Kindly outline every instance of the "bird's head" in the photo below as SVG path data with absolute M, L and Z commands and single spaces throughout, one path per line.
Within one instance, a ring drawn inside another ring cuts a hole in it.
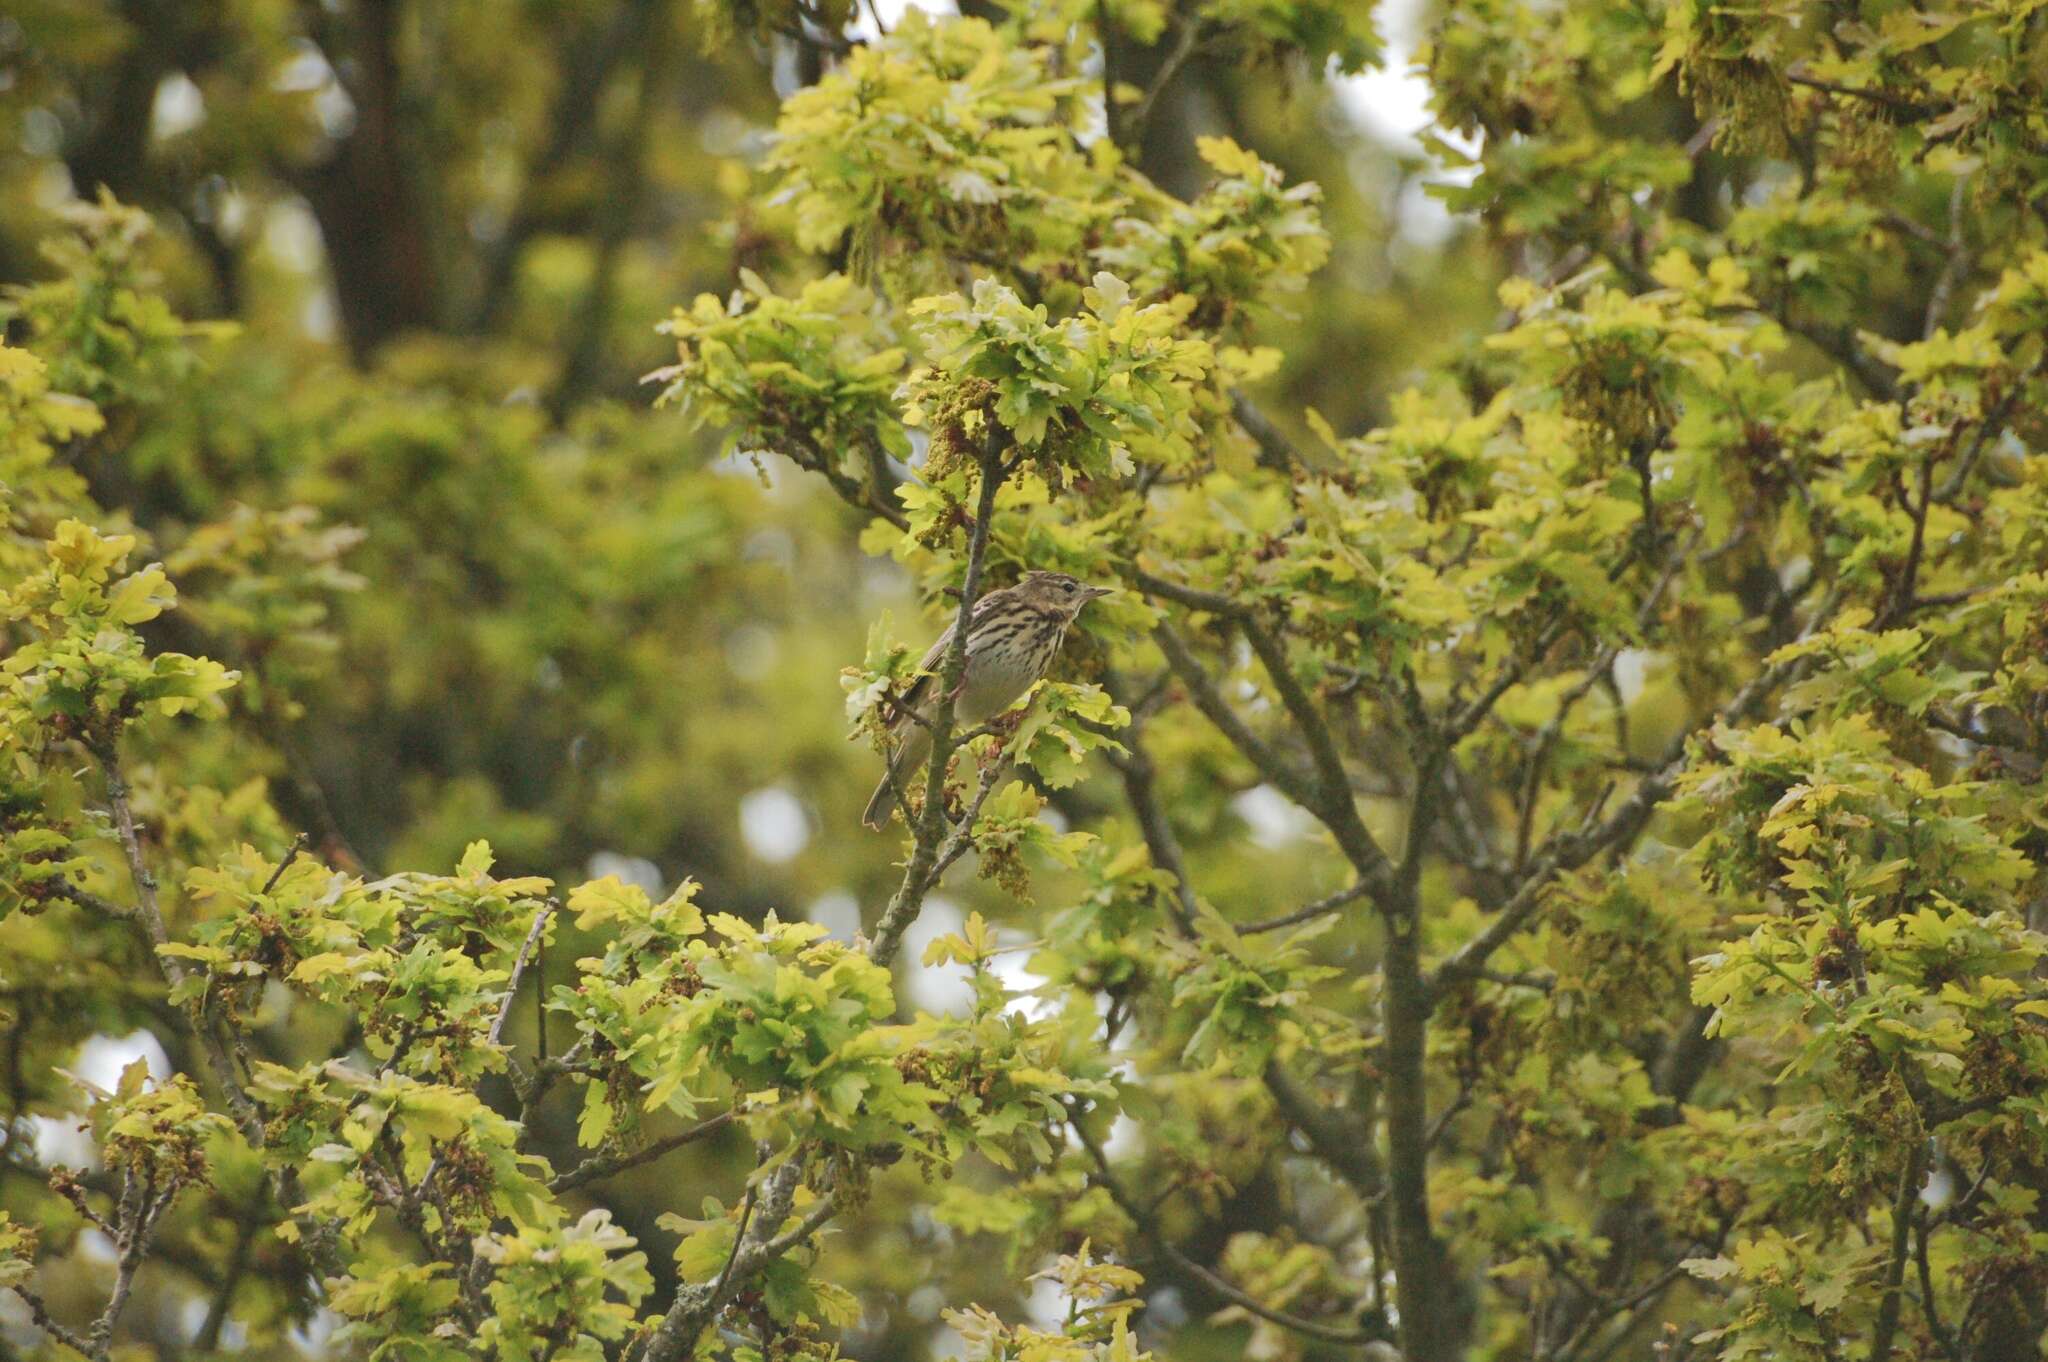
M 1071 619 L 1090 601 L 1113 593 L 1114 588 L 1091 586 L 1065 573 L 1053 571 L 1034 571 L 1027 574 L 1016 587 L 1017 592 L 1033 603 L 1063 612 Z

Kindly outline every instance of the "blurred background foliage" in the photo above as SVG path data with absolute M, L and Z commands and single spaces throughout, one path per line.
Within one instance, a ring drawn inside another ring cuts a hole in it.
M 105 530 L 129 530 L 173 572 L 185 607 L 147 625 L 155 644 L 210 655 L 244 672 L 229 701 L 248 723 L 166 734 L 181 780 L 215 792 L 188 805 L 137 793 L 146 820 L 204 808 L 189 855 L 240 837 L 276 854 L 299 826 L 331 863 L 374 873 L 452 866 L 470 840 L 489 839 L 505 873 L 704 883 L 703 901 L 754 918 L 773 907 L 848 932 L 895 880 L 896 841 L 857 829 L 875 757 L 847 739 L 839 677 L 883 611 L 910 637 L 927 630 L 905 571 L 858 548 L 859 515 L 785 465 L 720 457 L 715 431 L 694 435 L 637 380 L 675 353 L 654 328 L 676 302 L 737 287 L 741 268 L 807 268 L 747 198 L 782 96 L 816 74 L 816 55 L 766 28 L 715 42 L 713 8 L 672 0 L 20 0 L 0 12 L 0 279 L 9 285 L 10 336 L 52 363 L 51 388 L 98 402 L 108 423 L 72 457 Z M 1260 389 L 1276 414 L 1314 408 L 1347 435 L 1385 416 L 1391 394 L 1490 325 L 1508 252 L 1423 192 L 1423 81 L 1406 67 L 1423 16 L 1401 4 L 1380 17 L 1391 68 L 1325 83 L 1296 57 L 1195 56 L 1149 120 L 1141 164 L 1167 190 L 1188 196 L 1209 179 L 1194 139 L 1227 134 L 1322 192 L 1333 258 L 1267 331 L 1286 361 Z M 251 1231 L 258 1184 L 247 1167 L 180 1203 L 123 1329 L 164 1341 L 320 1340 L 327 1325 L 290 1317 L 291 1250 Z M 104 1084 L 136 1052 L 190 1071 L 135 954 L 112 938 L 77 958 L 134 972 L 95 981 L 96 1013 L 38 1011 L 36 996 L 76 997 L 68 944 L 17 921 L 20 953 L 6 968 L 14 1113 L 73 1104 L 21 1058 L 79 1052 L 72 1066 Z M 922 1216 L 851 1218 L 824 1270 L 880 1302 L 848 1344 L 866 1356 L 919 1356 L 943 1306 L 974 1299 L 1009 1314 L 1029 1304 L 1028 1266 L 956 1252 L 955 1231 Z M 1271 790 L 1230 798 L 1195 781 L 1182 794 L 1210 811 L 1192 852 L 1218 901 L 1282 902 L 1335 888 L 1339 868 Z M 639 1237 L 666 1293 L 674 1235 L 653 1223 L 695 1158 L 736 1171 L 746 1153 L 736 1142 L 690 1151 L 584 1192 Z M 962 875 L 926 912 L 905 956 L 976 908 L 1022 927 L 1019 906 Z M 1248 1163 L 1229 1221 L 1260 1229 L 1278 1189 Z M 964 972 L 912 971 L 911 1004 L 962 1006 Z M 53 1309 L 88 1300 L 97 1272 L 89 1245 L 74 1251 L 75 1290 L 44 1269 Z M 264 1042 L 307 1057 L 339 1041 L 277 1014 Z M 1261 1099 L 1227 1083 L 1205 1100 L 1221 1135 Z M 1222 748 L 1160 756 L 1195 775 L 1228 764 Z M 233 1326 L 208 1309 L 230 1265 L 240 1283 Z M 1133 43 L 1122 78 L 1144 82 L 1162 53 Z M 573 1108 L 541 1146 L 573 1163 Z M 118 293 L 139 313 L 109 329 L 103 300 Z M 0 1208 L 33 1190 L 0 1166 Z M 964 1225 L 976 1214 L 965 1182 L 950 1193 Z
M 0 19 L 0 277 L 26 282 L 55 272 L 44 243 L 66 234 L 67 206 L 106 188 L 157 225 L 106 268 L 144 275 L 175 316 L 237 322 L 180 371 L 148 375 L 150 420 L 114 424 L 85 465 L 98 501 L 127 514 L 167 554 L 226 507 L 304 505 L 363 534 L 346 567 L 380 587 L 335 598 L 334 656 L 300 669 L 269 772 L 293 818 L 349 845 L 368 865 L 443 864 L 478 834 L 532 869 L 560 872 L 608 851 L 700 877 L 722 900 L 758 909 L 866 886 L 886 849 L 851 838 L 823 858 L 788 856 L 797 840 L 844 825 L 868 758 L 842 743 L 835 680 L 875 613 L 909 603 L 898 571 L 856 553 L 849 514 L 822 489 L 732 460 L 649 405 L 637 379 L 673 352 L 653 328 L 677 300 L 736 288 L 740 268 L 770 264 L 778 232 L 751 227 L 742 197 L 798 58 L 774 37 L 708 48 L 704 14 L 690 3 L 88 3 L 32 0 Z M 1366 428 L 1420 365 L 1492 318 L 1500 260 L 1420 190 L 1418 148 L 1392 129 L 1422 121 L 1416 78 L 1327 85 L 1278 63 L 1265 69 L 1197 59 L 1152 120 L 1145 166 L 1166 188 L 1188 194 L 1208 177 L 1192 150 L 1197 134 L 1236 136 L 1297 179 L 1320 181 L 1335 256 L 1281 327 L 1286 366 L 1270 384 L 1276 413 L 1315 407 L 1343 434 Z M 745 806 L 771 845 L 750 850 L 733 813 Z
M 721 454 L 717 436 L 655 406 L 641 376 L 676 358 L 656 324 L 699 293 L 725 296 L 755 269 L 787 295 L 828 266 L 803 253 L 792 205 L 759 196 L 781 99 L 818 80 L 829 43 L 792 40 L 793 0 L 13 0 L 0 16 L 0 312 L 51 393 L 90 400 L 86 419 L 55 396 L 3 412 L 23 505 L 0 541 L 0 574 L 40 561 L 40 541 L 71 507 L 159 559 L 183 607 L 142 625 L 156 648 L 216 658 L 243 675 L 225 699 L 237 722 L 157 727 L 141 739 L 137 803 L 166 884 L 244 841 L 278 858 L 300 827 L 326 862 L 367 877 L 447 870 L 475 838 L 494 846 L 502 875 L 619 876 L 661 895 L 686 877 L 708 907 L 760 921 L 771 908 L 850 937 L 898 874 L 896 839 L 858 829 L 877 759 L 847 737 L 841 674 L 880 618 L 908 640 L 938 632 L 943 598 L 924 607 L 898 564 L 862 550 L 866 517 L 778 459 Z M 1302 12 L 1329 22 L 1270 41 L 1181 53 L 1133 0 L 1037 7 L 1077 27 L 1112 12 L 1115 77 L 1148 89 L 1162 64 L 1187 59 L 1146 111 L 1134 159 L 1163 190 L 1186 199 L 1212 178 L 1196 147 L 1226 135 L 1321 193 L 1332 254 L 1286 314 L 1256 328 L 1280 368 L 1250 386 L 1296 445 L 1350 467 L 1425 468 L 1432 515 L 1485 486 L 1491 398 L 1518 384 L 1594 430 L 1651 425 L 1688 372 L 1660 348 L 1675 335 L 1687 364 L 1730 343 L 1721 313 L 1773 318 L 1788 348 L 1726 385 L 1730 408 L 1756 395 L 1768 422 L 1702 402 L 1653 501 L 1699 499 L 1706 519 L 1740 523 L 1699 571 L 1712 586 L 1670 604 L 1659 652 L 1630 650 L 1630 693 L 1596 694 L 1619 770 L 1654 771 L 1658 753 L 1796 632 L 1798 596 L 1844 562 L 1868 590 L 1912 437 L 1871 409 L 1954 359 L 1900 347 L 1941 332 L 2018 267 L 2046 223 L 2037 88 L 2045 10 L 1956 33 L 1904 5 L 1795 87 L 1823 6 L 1216 3 L 1257 32 Z M 1686 1000 L 1686 954 L 1722 915 L 1692 875 L 1658 859 L 1571 883 L 1529 929 L 1549 991 L 1475 975 L 1505 993 L 1448 990 L 1429 1056 L 1453 1146 L 1433 1193 L 1447 1220 L 1523 1256 L 1489 1260 L 1491 1290 L 1577 1285 L 1599 1254 L 1646 1224 L 1627 1200 L 1652 1153 L 1644 1056 L 1669 1055 L 1687 1090 L 1713 1062 Z M 1163 1238 L 1305 1316 L 1362 1295 L 1325 1244 L 1349 1244 L 1369 1211 L 1282 1130 L 1314 1125 L 1253 1078 L 1167 1063 L 1129 1087 L 1147 1174 L 1185 1194 L 1161 1212 Z M 874 1359 L 945 1355 L 939 1311 L 972 1300 L 1016 1319 L 1062 1299 L 985 1247 L 1037 1215 L 1012 1241 L 1078 1248 L 1068 1230 L 1115 1217 L 1071 1161 L 1003 1196 L 992 1168 L 937 1188 L 908 1161 L 877 1175 L 873 1193 L 908 1214 L 843 1215 L 817 1275 L 850 1287 L 847 1352 Z M 128 1058 L 196 1074 L 131 932 L 71 916 L 95 937 L 65 936 L 47 918 L 12 917 L 0 963 L 0 1098 L 46 1164 L 77 1144 L 77 1097 L 58 1065 L 109 1086 Z M 176 1206 L 124 1335 L 178 1349 L 321 1350 L 333 1318 L 305 1313 L 307 1262 L 269 1232 L 254 1160 L 226 1164 Z M 1311 823 L 1184 707 L 1148 732 L 1191 880 L 1226 919 L 1241 921 L 1338 890 L 1349 878 Z M 1500 698 L 1464 755 L 1498 781 L 1596 808 L 1613 783 L 1576 731 L 1553 753 L 1569 671 Z M 659 1298 L 673 1291 L 676 1234 L 655 1222 L 698 1188 L 738 1186 L 753 1152 L 733 1130 L 564 1198 L 607 1208 L 647 1251 Z M 1064 919 L 958 873 L 904 950 L 904 1002 L 962 1008 L 964 973 L 915 965 L 929 940 L 984 912 L 1007 946 L 1132 909 L 1107 889 Z M 1298 1356 L 1315 1346 L 1238 1317 L 1182 1278 L 1147 1295 L 1175 1357 Z M 1880 1171 L 1844 1159 L 1781 1191 L 1864 1256 L 1806 1289 L 1841 1306 L 1876 1258 L 1847 1242 Z M 1703 1116 L 1726 1158 L 1655 1168 L 1686 1222 L 1727 1232 L 1747 1137 L 1729 1108 Z M 1989 493 L 1937 543 L 1955 580 L 2041 556 L 2038 526 Z M 1379 938 L 1368 913 L 1344 914 L 1313 945 L 1314 1004 L 1368 1012 Z M 107 1249 L 74 1220 L 45 1217 L 41 1281 L 53 1309 L 84 1318 L 101 1294 Z M 2021 465 L 2043 436 L 2039 410 L 2006 399 L 1935 414 L 2002 428 L 1978 476 L 2002 489 L 2040 485 Z M 255 1020 L 265 1054 L 307 1063 L 360 1040 L 279 988 Z M 1675 835 L 1708 843 L 1735 879 L 1749 849 L 1708 841 L 1715 812 L 1783 792 L 1771 751 L 1731 751 L 1756 780 L 1707 786 Z M 1133 933 L 1063 940 L 1032 962 L 1116 982 L 1205 964 L 1147 958 Z M 1629 292 L 1548 330 L 1506 277 L 1564 283 L 1603 266 Z M 1401 791 L 1370 784 L 1401 763 L 1379 728 L 1340 736 L 1364 768 L 1356 794 L 1386 835 Z M 1987 1299 L 2038 1279 L 2026 1239 L 1973 1242 Z M 1475 931 L 1476 906 L 1446 863 L 1425 878 L 1435 928 Z M 1778 1057 L 1752 1036 L 1715 1081 L 1761 1106 Z M 1780 1241 L 1739 1266 L 1803 1328 Z M 1280 500 L 1249 492 L 1224 540 L 1281 537 Z M 1533 1179 L 1478 1178 L 1504 1154 L 1544 1168 L 1572 1218 L 1537 1207 Z M 42 1178 L 0 1159 L 0 1210 L 46 1212 Z M 1059 817 L 1110 825 L 1116 793 L 1087 783 L 1061 794 Z M 1038 902 L 1059 909 L 1117 876 L 1039 872 Z M 542 1109 L 545 1155 L 575 1163 L 573 1106 Z M 1946 740 L 1914 724 L 1904 736 L 1933 769 L 1963 768 Z M 566 928 L 535 972 L 560 984 L 583 946 Z M 2038 384 L 2037 325 L 1999 320 Z M 823 0 L 856 33 L 900 15 Z M 52 810 L 90 822 L 77 791 L 52 781 Z M 1504 1311 L 1475 1346 L 1527 1343 Z M 68 428 L 63 459 L 37 449 L 34 423 Z M 1164 1056 L 1194 1025 L 1149 1017 Z M 529 1051 L 545 1041 L 524 1008 L 508 1034 Z M 1012 986 L 1030 982 L 1025 951 L 998 958 Z M 2040 768 L 1997 777 L 2016 806 Z M 1979 1327 L 1995 1357 L 2021 1322 Z

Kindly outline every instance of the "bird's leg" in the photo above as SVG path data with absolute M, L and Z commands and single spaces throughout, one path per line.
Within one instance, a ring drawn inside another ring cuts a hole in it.
M 999 738 L 998 747 L 1002 741 L 1013 735 L 1030 711 L 1030 706 L 1026 705 L 1008 710 L 988 721 L 986 728 Z
M 947 821 L 956 825 L 965 814 L 965 791 L 951 779 L 956 770 L 962 754 L 957 752 L 949 759 L 948 770 L 948 779 L 945 784 L 943 798 Z
M 1008 745 L 1023 721 L 1030 713 L 1036 697 L 1032 701 L 1005 711 L 986 722 L 982 727 L 995 738 L 985 754 L 984 769 L 991 763 L 1001 760 Z
M 883 701 L 893 721 L 903 721 L 929 728 L 931 723 L 922 715 L 904 705 L 894 693 L 884 691 Z

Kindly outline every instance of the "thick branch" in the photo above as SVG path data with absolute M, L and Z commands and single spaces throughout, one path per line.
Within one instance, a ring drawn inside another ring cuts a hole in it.
M 1155 632 L 1171 667 L 1189 688 L 1199 708 L 1286 793 L 1316 816 L 1333 835 L 1386 926 L 1382 960 L 1382 1065 L 1386 1074 L 1387 1188 L 1392 1221 L 1402 1349 L 1411 1362 L 1449 1362 L 1458 1328 L 1455 1288 L 1429 1212 L 1426 1080 L 1426 1041 L 1431 989 L 1422 968 L 1416 893 L 1423 846 L 1432 829 L 1443 746 L 1433 742 L 1423 761 L 1403 864 L 1397 870 L 1360 819 L 1343 763 L 1325 719 L 1294 675 L 1281 643 L 1245 608 L 1225 598 L 1140 575 L 1138 583 L 1148 591 L 1221 616 L 1238 627 L 1261 662 L 1311 754 L 1315 772 L 1307 776 L 1280 762 L 1248 729 L 1217 692 L 1171 626 L 1162 623 Z
M 1303 1089 L 1277 1061 L 1268 1064 L 1263 1080 L 1282 1115 L 1304 1136 L 1317 1154 L 1362 1198 L 1371 1203 L 1385 1195 L 1386 1173 L 1373 1142 L 1370 1113 L 1324 1104 Z
M 967 561 L 953 633 L 938 674 L 924 806 L 913 827 L 914 846 L 904 877 L 878 923 L 868 954 L 879 964 L 890 964 L 942 868 L 938 864 L 946 828 L 945 785 L 948 764 L 960 741 L 955 732 L 955 700 L 966 670 L 966 657 L 974 607 L 980 596 L 984 564 L 1002 477 L 1002 455 L 1008 447 L 1008 432 L 993 420 L 981 459 L 981 481 L 975 517 L 969 539 Z
M 157 898 L 157 880 L 144 855 L 130 800 L 130 793 L 113 738 L 89 744 L 105 775 L 109 808 L 138 899 L 134 911 L 125 913 L 107 904 L 116 914 L 139 924 L 150 941 L 157 968 L 173 986 L 186 980 L 186 969 L 179 960 L 160 951 L 170 940 Z M 260 1112 L 241 1086 L 230 1050 L 217 1024 L 203 1003 L 195 1004 L 187 1018 L 189 1030 L 211 1072 L 235 1123 L 252 1148 L 261 1152 L 265 1144 L 264 1124 Z M 301 1226 L 323 1269 L 338 1271 L 340 1258 L 333 1227 L 322 1222 L 300 1217 Z M 294 1170 L 284 1167 L 271 1170 L 278 1204 L 289 1210 L 303 1201 Z M 81 902 L 105 903 L 81 891 L 66 893 Z
M 1373 1144 L 1371 1121 L 1332 1107 L 1321 1106 L 1301 1090 L 1276 1060 L 1265 1069 L 1265 1082 L 1282 1114 L 1305 1136 L 1317 1153 L 1366 1200 L 1377 1199 L 1384 1192 L 1384 1173 Z M 1128 755 L 1117 760 L 1127 796 L 1154 864 L 1174 877 L 1175 889 L 1170 909 L 1175 926 L 1185 939 L 1194 940 L 1198 901 L 1180 844 L 1153 787 L 1154 766 L 1142 740 L 1142 730 L 1134 728 L 1123 737 Z M 1142 715 L 1142 705 L 1132 711 Z
M 1230 394 L 1232 413 L 1239 426 L 1251 437 L 1259 452 L 1257 461 L 1276 472 L 1287 473 L 1306 466 L 1306 462 L 1275 424 L 1240 390 L 1233 389 Z
M 753 1217 L 753 1233 L 750 1238 L 743 1223 L 732 1255 L 717 1281 L 683 1289 L 647 1342 L 639 1362 L 680 1362 L 731 1296 L 762 1269 L 809 1239 L 837 1210 L 832 1198 L 822 1199 L 787 1229 L 780 1228 L 788 1216 L 802 1166 L 793 1160 L 776 1170 L 759 1196 L 759 1207 Z
M 1905 1268 L 1909 1251 L 1915 1203 L 1924 1173 L 1925 1141 L 1915 1141 L 1900 1175 L 1898 1188 L 1892 1208 L 1892 1233 L 1884 1281 L 1884 1293 L 1880 1301 L 1869 1357 L 1871 1362 L 1886 1362 L 1891 1353 L 1893 1336 L 1899 1323 Z

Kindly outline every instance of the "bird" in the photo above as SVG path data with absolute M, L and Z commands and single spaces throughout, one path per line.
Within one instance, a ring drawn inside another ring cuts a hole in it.
M 1113 593 L 1114 588 L 1088 585 L 1063 572 L 1038 570 L 1026 573 L 1016 585 L 980 596 L 971 612 L 964 672 L 953 699 L 956 728 L 977 725 L 1004 711 L 1044 675 L 1061 646 L 1068 628 L 1088 602 Z M 933 691 L 933 673 L 942 666 L 957 627 L 957 619 L 932 646 L 919 666 L 920 675 L 899 700 L 888 726 L 898 743 L 863 815 L 863 824 L 877 830 L 885 825 L 894 806 L 899 782 L 916 770 L 931 749 L 930 732 L 918 719 L 931 720 L 933 708 L 925 703 Z

